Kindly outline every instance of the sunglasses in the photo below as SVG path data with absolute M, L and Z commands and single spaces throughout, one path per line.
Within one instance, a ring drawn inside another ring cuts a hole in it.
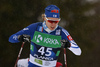
M 56 20 L 52 20 L 47 18 L 48 17 L 45 17 L 48 22 L 51 23 L 57 23 L 61 20 L 60 19 Z

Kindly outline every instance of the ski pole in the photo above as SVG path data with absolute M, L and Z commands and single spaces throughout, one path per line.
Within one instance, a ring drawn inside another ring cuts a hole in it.
M 62 46 L 60 47 L 62 47 L 64 51 L 64 55 L 65 67 L 67 67 L 67 63 L 66 52 L 66 47 L 65 49 L 66 42 L 67 42 L 69 41 L 64 39 L 62 40 L 61 41 Z
M 17 63 L 20 57 L 23 47 L 25 43 L 26 42 L 23 42 L 20 49 L 17 59 L 14 66 L 15 67 L 17 66 Z
M 64 55 L 65 67 L 67 67 L 67 63 L 66 52 L 66 48 L 62 48 L 64 49 Z

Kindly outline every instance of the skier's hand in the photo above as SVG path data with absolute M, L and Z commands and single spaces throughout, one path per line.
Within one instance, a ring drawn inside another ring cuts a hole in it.
M 30 42 L 30 36 L 28 35 L 22 34 L 24 35 L 19 35 L 18 38 L 19 41 L 24 42 Z
M 69 48 L 71 46 L 69 41 L 64 39 L 62 40 L 61 41 L 62 46 L 61 47 L 65 48 Z

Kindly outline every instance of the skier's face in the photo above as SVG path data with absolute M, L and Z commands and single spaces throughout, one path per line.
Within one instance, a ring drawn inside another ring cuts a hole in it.
M 50 30 L 54 30 L 58 24 L 60 20 L 59 18 L 55 18 L 47 17 L 49 18 L 45 17 L 46 24 L 47 26 Z

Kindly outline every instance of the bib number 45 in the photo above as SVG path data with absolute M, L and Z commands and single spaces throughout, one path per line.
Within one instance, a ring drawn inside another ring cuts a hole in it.
M 40 53 L 42 54 L 40 55 L 44 55 L 45 53 L 45 56 L 50 56 L 52 52 L 51 53 L 52 49 L 53 48 L 47 48 L 45 52 L 45 47 L 41 47 L 38 51 Z

